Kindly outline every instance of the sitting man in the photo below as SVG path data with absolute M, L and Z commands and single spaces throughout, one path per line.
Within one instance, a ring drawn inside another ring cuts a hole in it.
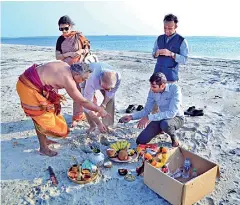
M 21 105 L 26 115 L 31 117 L 34 123 L 40 146 L 40 154 L 51 156 L 57 155 L 57 152 L 53 151 L 48 148 L 48 144 L 56 142 L 46 139 L 46 136 L 59 137 L 65 137 L 69 134 L 69 129 L 63 116 L 59 114 L 61 109 L 60 103 L 65 99 L 63 95 L 58 94 L 58 89 L 64 88 L 73 100 L 82 104 L 82 106 L 98 113 L 99 116 L 104 117 L 109 117 L 109 116 L 102 106 L 100 107 L 85 99 L 77 88 L 76 84 L 84 81 L 89 77 L 92 70 L 88 65 L 81 63 L 75 63 L 70 66 L 66 63 L 61 61 L 56 61 L 54 62 L 50 62 L 39 66 L 35 64 L 26 70 L 19 78 L 17 85 L 17 91 L 21 101 Z
M 103 101 L 101 105 L 111 116 L 111 118 L 101 120 L 103 121 L 101 122 L 98 117 L 94 113 L 94 112 L 87 110 L 89 109 L 84 109 L 87 119 L 89 123 L 90 127 L 87 132 L 89 133 L 95 130 L 97 124 L 99 130 L 103 133 L 107 131 L 109 125 L 113 125 L 114 121 L 114 115 L 115 107 L 114 103 L 115 103 L 114 99 L 115 95 L 116 92 L 119 87 L 121 79 L 120 80 L 120 75 L 119 73 L 112 70 L 110 65 L 104 63 L 96 62 L 97 63 L 92 63 L 88 65 L 94 70 L 94 71 L 86 82 L 86 84 L 84 90 L 84 97 L 89 100 L 93 101 L 94 99 L 94 94 L 96 90 L 100 90 L 104 97 Z
M 163 131 L 170 135 L 172 142 L 172 146 L 175 147 L 179 146 L 179 143 L 174 132 L 178 129 L 183 126 L 184 122 L 184 115 L 183 111 L 181 107 L 182 101 L 182 97 L 181 90 L 179 86 L 175 84 L 168 84 L 166 77 L 163 73 L 157 72 L 152 75 L 150 79 L 150 89 L 147 100 L 146 104 L 143 110 L 130 115 L 123 116 L 120 120 L 120 122 L 128 122 L 132 120 L 142 119 L 138 122 L 138 128 L 145 128 L 140 134 L 136 140 L 137 144 L 147 144 L 153 138 L 161 132 Z M 150 114 L 152 110 L 155 103 L 158 105 L 160 112 L 154 114 Z

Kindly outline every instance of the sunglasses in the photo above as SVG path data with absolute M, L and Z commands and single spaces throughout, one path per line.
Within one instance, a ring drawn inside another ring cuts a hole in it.
M 69 29 L 69 27 L 62 27 L 64 28 L 59 28 L 60 31 L 65 31 L 63 30 L 68 31 Z

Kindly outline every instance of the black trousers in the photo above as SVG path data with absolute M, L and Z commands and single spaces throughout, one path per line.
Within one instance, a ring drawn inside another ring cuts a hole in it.
M 169 135 L 170 135 L 172 141 L 176 140 L 176 138 L 175 131 L 181 127 L 182 127 L 184 123 L 184 119 L 181 117 L 175 116 L 177 117 L 175 117 L 171 119 L 166 119 L 158 121 L 154 121 L 150 122 L 147 126 L 139 135 L 136 141 L 137 144 L 146 144 L 152 140 L 150 139 L 152 139 L 162 131 L 163 131 Z

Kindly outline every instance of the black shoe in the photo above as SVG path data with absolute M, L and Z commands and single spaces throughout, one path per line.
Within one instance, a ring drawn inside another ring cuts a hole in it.
M 192 113 L 195 109 L 195 106 L 191 106 L 193 107 L 189 107 L 184 113 L 184 115 L 192 115 Z
M 191 117 L 192 116 L 203 116 L 204 115 L 203 110 L 197 110 L 195 109 L 192 113 Z
M 135 111 L 135 105 L 129 105 L 127 109 L 126 108 L 126 113 L 132 113 L 133 111 L 134 109 Z
M 140 111 L 144 108 L 142 105 L 138 105 L 137 109 L 135 110 Z

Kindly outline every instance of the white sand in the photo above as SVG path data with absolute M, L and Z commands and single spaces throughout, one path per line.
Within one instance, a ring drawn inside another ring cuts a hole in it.
M 70 182 L 66 176 L 67 168 L 74 163 L 71 157 L 75 157 L 80 161 L 89 157 L 81 149 L 87 142 L 99 142 L 102 135 L 92 135 L 87 138 L 83 131 L 88 127 L 83 124 L 78 126 L 66 140 L 58 140 L 60 145 L 53 147 L 59 152 L 58 156 L 52 158 L 39 155 L 37 151 L 39 146 L 31 119 L 26 117 L 21 109 L 19 100 L 15 87 L 18 76 L 28 67 L 35 63 L 43 63 L 54 59 L 54 48 L 39 47 L 33 46 L 1 45 L 2 52 L 1 69 L 1 109 L 1 152 L 2 156 L 1 167 L 2 204 L 39 204 L 44 194 L 49 204 L 109 204 L 120 205 L 143 204 L 147 205 L 162 204 L 169 204 L 143 184 L 143 177 L 137 177 L 136 181 L 131 183 L 118 176 L 117 169 L 121 167 L 136 168 L 137 164 L 118 165 L 114 164 L 111 170 L 101 169 L 102 176 L 94 183 L 83 185 L 78 185 Z M 217 181 L 215 191 L 197 204 L 240 204 L 240 167 L 239 163 L 240 151 L 240 61 L 235 60 L 209 59 L 189 59 L 187 66 L 182 66 L 180 72 L 180 80 L 179 84 L 182 88 L 183 94 L 184 109 L 194 105 L 198 108 L 204 108 L 205 115 L 201 117 L 186 117 L 186 122 L 183 128 L 178 131 L 178 135 L 183 145 L 189 145 L 194 148 L 194 152 L 219 164 L 221 168 L 221 178 Z M 99 59 L 113 65 L 115 69 L 122 73 L 122 82 L 117 95 L 116 105 L 117 119 L 123 115 L 126 108 L 129 104 L 144 104 L 149 87 L 148 80 L 153 71 L 155 62 L 149 54 L 143 53 L 104 51 L 106 52 L 97 52 Z M 113 134 L 104 135 L 110 142 L 119 139 L 129 139 L 133 144 L 140 130 L 136 129 L 136 121 L 125 125 L 115 125 Z M 59 181 L 58 187 L 53 187 L 49 181 L 49 175 L 46 170 L 49 165 L 52 166 Z M 71 120 L 72 102 L 68 97 L 68 101 L 63 107 L 62 112 L 69 123 Z M 166 136 L 162 135 L 154 141 L 171 142 Z M 103 153 L 107 146 L 100 145 Z M 169 146 L 169 142 L 164 144 Z

